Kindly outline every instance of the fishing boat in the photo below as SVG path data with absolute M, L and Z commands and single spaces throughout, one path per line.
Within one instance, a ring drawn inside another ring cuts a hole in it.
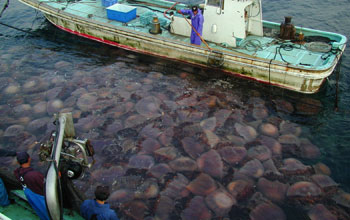
M 346 46 L 347 38 L 340 34 L 312 29 L 293 25 L 291 17 L 287 16 L 279 23 L 262 20 L 262 11 L 261 0 L 208 0 L 196 2 L 192 0 L 185 2 L 175 2 L 164 0 L 18 0 L 42 12 L 49 21 L 59 28 L 70 33 L 107 44 L 133 51 L 197 65 L 222 71 L 231 75 L 254 80 L 267 84 L 302 93 L 310 94 L 319 91 L 322 85 L 332 73 L 337 65 Z M 190 43 L 191 31 L 195 28 L 191 24 L 191 20 L 178 10 L 191 8 L 195 4 L 202 12 L 204 19 L 200 45 Z

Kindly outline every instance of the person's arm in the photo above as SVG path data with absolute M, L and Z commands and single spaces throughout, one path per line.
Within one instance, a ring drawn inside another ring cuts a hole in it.
M 119 220 L 119 219 L 115 211 L 113 210 L 111 210 L 110 219 L 111 220 Z
M 0 157 L 17 156 L 15 155 L 17 155 L 16 151 L 1 149 L 0 150 Z
M 187 14 L 186 15 L 191 13 L 191 10 L 187 9 L 180 9 L 182 10 L 178 10 L 183 14 Z
M 89 218 L 88 217 L 88 212 L 89 208 L 88 205 L 88 201 L 86 200 L 81 204 L 80 209 L 80 215 L 85 219 Z

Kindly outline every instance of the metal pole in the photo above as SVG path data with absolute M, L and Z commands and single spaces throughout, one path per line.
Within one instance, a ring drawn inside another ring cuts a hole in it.
M 64 210 L 61 210 L 59 199 L 58 190 L 58 180 L 59 176 L 58 174 L 58 170 L 60 155 L 62 148 L 63 139 L 64 139 L 66 120 L 66 116 L 64 115 L 60 115 L 59 120 L 59 134 L 56 146 L 53 146 L 54 148 L 52 152 L 51 159 L 50 167 L 49 168 L 46 176 L 45 191 L 45 197 L 47 208 L 47 209 L 52 220 L 57 220 L 61 219 L 62 213 L 60 213 Z

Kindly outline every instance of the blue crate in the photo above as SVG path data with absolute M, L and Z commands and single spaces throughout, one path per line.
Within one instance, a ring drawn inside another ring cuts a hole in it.
M 102 0 L 102 6 L 107 7 L 111 6 L 117 3 L 119 1 L 117 0 Z
M 131 20 L 136 18 L 136 7 L 131 6 L 127 5 L 119 4 L 115 4 L 107 8 L 107 15 L 108 19 L 123 22 L 125 23 L 130 21 Z

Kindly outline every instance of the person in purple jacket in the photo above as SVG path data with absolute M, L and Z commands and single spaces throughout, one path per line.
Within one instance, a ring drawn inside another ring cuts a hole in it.
M 201 10 L 199 10 L 197 6 L 193 6 L 192 9 L 192 10 L 187 9 L 183 9 L 179 10 L 180 13 L 185 14 L 189 14 L 191 18 L 192 27 L 191 34 L 191 44 L 201 45 L 201 40 L 202 32 L 203 28 L 204 18 L 202 14 Z
M 109 204 L 106 201 L 110 195 L 110 191 L 108 186 L 97 186 L 95 190 L 95 199 L 93 199 L 85 200 L 82 204 L 80 208 L 80 213 L 84 219 L 89 220 L 119 220 L 115 211 L 111 209 Z
M 31 158 L 27 152 L 18 152 L 17 155 L 17 161 L 21 166 L 15 170 L 14 173 L 18 181 L 22 184 L 24 192 L 29 203 L 35 211 L 41 220 L 50 220 L 46 206 L 44 194 L 44 183 L 45 179 L 42 173 L 34 170 L 31 166 Z

